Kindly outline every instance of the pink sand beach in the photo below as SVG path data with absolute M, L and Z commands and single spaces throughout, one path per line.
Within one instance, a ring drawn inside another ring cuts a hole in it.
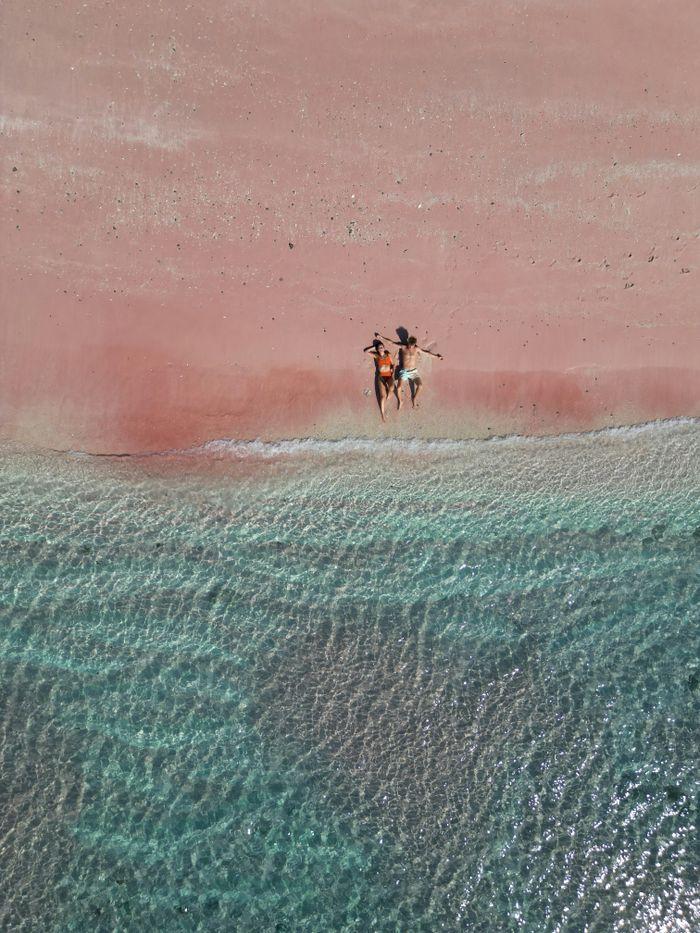
M 700 20 L 694 0 L 669 4 L 603 0 L 585 4 L 488 2 L 298 4 L 204 2 L 163 12 L 129 0 L 114 8 L 70 1 L 38 10 L 11 1 L 4 10 L 2 152 L 3 269 L 0 320 L 0 438 L 25 444 L 102 453 L 188 448 L 214 438 L 372 435 L 446 437 L 573 431 L 700 413 L 698 190 L 700 167 L 697 68 Z M 376 329 L 390 335 L 403 326 L 446 359 L 426 362 L 421 410 L 390 411 L 386 427 L 380 423 L 372 387 L 372 363 L 361 351 Z

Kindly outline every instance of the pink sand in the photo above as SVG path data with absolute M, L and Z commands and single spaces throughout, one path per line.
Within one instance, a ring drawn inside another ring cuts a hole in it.
M 700 115 L 696 81 L 700 10 L 694 0 L 673 3 L 596 0 L 585 4 L 499 0 L 321 4 L 201 2 L 162 13 L 134 1 L 33 6 L 11 0 L 3 7 L 3 278 L 0 317 L 0 437 L 25 443 L 105 452 L 185 447 L 213 438 L 387 433 L 432 436 L 577 430 L 700 412 L 698 203 Z M 369 362 L 360 352 L 376 328 L 390 332 L 403 325 L 444 353 L 445 362 L 427 365 L 423 409 L 378 422 Z

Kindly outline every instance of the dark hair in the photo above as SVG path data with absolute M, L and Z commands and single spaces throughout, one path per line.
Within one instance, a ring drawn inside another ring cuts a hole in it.
M 413 346 L 417 345 L 417 338 L 414 336 L 410 336 L 407 341 L 408 345 Z

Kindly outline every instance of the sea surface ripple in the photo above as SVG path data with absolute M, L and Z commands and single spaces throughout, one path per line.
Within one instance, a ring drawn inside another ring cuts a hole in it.
M 521 442 L 292 442 L 270 445 L 217 441 L 197 451 L 121 461 L 76 456 L 7 454 L 0 461 L 0 928 L 15 930 L 608 930 L 693 931 L 700 927 L 697 845 L 700 684 L 700 425 L 688 422 Z

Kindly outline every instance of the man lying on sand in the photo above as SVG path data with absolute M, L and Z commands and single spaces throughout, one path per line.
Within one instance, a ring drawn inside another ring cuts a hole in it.
M 382 421 L 386 421 L 385 412 L 386 401 L 394 385 L 394 377 L 395 365 L 390 353 L 379 339 L 375 339 L 371 345 L 365 348 L 363 352 L 370 351 L 375 361 L 375 389 L 380 410 Z
M 375 338 L 385 340 L 399 347 L 399 367 L 396 379 L 395 389 L 399 410 L 403 401 L 403 390 L 407 382 L 410 388 L 412 405 L 416 408 L 416 400 L 422 385 L 422 381 L 417 369 L 419 353 L 425 353 L 442 360 L 442 355 L 418 346 L 416 337 L 412 336 L 407 337 L 406 342 L 395 341 L 375 333 Z

